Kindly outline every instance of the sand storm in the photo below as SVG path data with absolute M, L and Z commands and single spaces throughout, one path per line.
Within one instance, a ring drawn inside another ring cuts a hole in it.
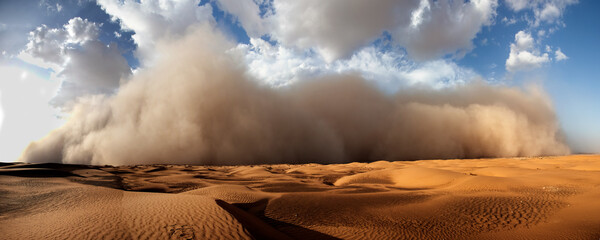
M 357 161 L 425 159 L 557 155 L 570 153 L 564 141 L 551 104 L 543 91 L 535 87 L 525 89 L 503 86 L 494 86 L 478 81 L 442 89 L 433 89 L 422 87 L 408 87 L 392 94 L 382 92 L 361 77 L 350 74 L 326 76 L 297 83 L 284 88 L 274 89 L 259 84 L 245 73 L 245 67 L 235 54 L 225 54 L 232 44 L 209 26 L 195 27 L 185 37 L 164 40 L 157 49 L 160 56 L 154 64 L 146 67 L 130 79 L 112 96 L 99 95 L 82 98 L 72 103 L 67 123 L 29 146 L 22 155 L 21 162 L 57 162 L 101 165 L 146 164 L 154 163 L 231 165 L 235 164 L 284 163 L 339 163 Z

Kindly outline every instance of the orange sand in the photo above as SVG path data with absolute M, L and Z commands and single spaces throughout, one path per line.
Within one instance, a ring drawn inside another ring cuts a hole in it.
M 574 155 L 561 157 L 451 160 L 428 160 L 408 162 L 390 162 L 356 163 L 329 165 L 188 166 L 167 165 L 104 167 L 52 164 L 3 164 L 0 168 L 0 239 L 317 239 L 600 239 L 600 155 Z

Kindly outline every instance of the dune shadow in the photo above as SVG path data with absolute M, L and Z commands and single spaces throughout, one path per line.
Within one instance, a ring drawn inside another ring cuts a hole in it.
M 24 168 L 43 168 L 59 170 L 66 171 L 71 171 L 79 169 L 91 169 L 95 168 L 94 166 L 86 165 L 74 164 L 52 163 L 8 163 L 10 164 L 6 164 L 0 165 L 2 169 Z
M 48 163 L 11 163 L 7 164 L 0 165 L 0 175 L 5 175 L 10 176 L 39 178 L 62 177 L 83 177 L 79 175 L 72 172 L 72 171 L 82 169 L 92 169 L 92 166 L 72 164 Z
M 66 171 L 54 169 L 46 168 L 13 168 L 11 169 L 0 169 L 0 175 L 4 175 L 20 177 L 42 178 L 57 177 L 63 177 L 80 176 L 76 174 Z
M 8 166 L 22 163 L 20 162 L 0 162 L 0 167 Z
M 228 212 L 237 219 L 248 232 L 256 239 L 333 239 L 340 239 L 329 235 L 300 226 L 276 220 L 265 216 L 264 211 L 268 203 L 268 199 L 264 199 L 251 203 L 245 203 L 231 204 L 219 199 L 215 199 L 216 203 L 222 208 Z

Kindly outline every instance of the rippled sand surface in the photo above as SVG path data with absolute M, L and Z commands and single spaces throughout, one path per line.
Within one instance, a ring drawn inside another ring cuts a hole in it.
M 574 155 L 561 157 L 492 159 L 436 160 L 335 164 L 228 166 L 145 165 L 135 166 L 98 166 L 12 163 L 0 165 L 0 238 L 5 239 L 308 239 L 600 239 L 600 155 Z

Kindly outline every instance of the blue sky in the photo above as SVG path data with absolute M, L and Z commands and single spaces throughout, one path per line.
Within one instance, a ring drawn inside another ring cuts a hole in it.
M 349 71 L 358 72 L 385 91 L 390 92 L 416 85 L 425 85 L 440 89 L 479 79 L 495 84 L 524 87 L 531 83 L 541 85 L 550 97 L 563 130 L 574 152 L 600 152 L 600 62 L 597 57 L 600 52 L 600 2 L 589 0 L 542 0 L 406 1 L 399 3 L 374 3 L 333 1 L 327 7 L 312 0 L 297 4 L 284 1 L 254 0 L 235 1 L 223 0 L 177 1 L 138 1 L 87 0 L 57 1 L 53 0 L 15 1 L 0 1 L 0 76 L 0 154 L 4 162 L 14 160 L 29 142 L 42 137 L 62 124 L 68 116 L 69 102 L 89 94 L 114 94 L 129 76 L 135 75 L 138 69 L 151 66 L 155 44 L 165 36 L 183 35 L 188 27 L 206 22 L 226 35 L 233 42 L 232 50 L 243 55 L 250 75 L 265 84 L 276 88 L 319 75 Z M 307 12 L 315 19 L 307 19 Z

